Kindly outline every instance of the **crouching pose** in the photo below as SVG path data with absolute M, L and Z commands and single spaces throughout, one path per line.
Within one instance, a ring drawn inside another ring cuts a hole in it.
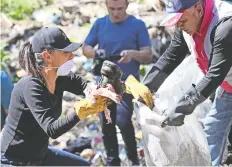
M 76 155 L 60 150 L 48 146 L 48 142 L 50 137 L 55 139 L 68 131 L 76 125 L 81 120 L 85 119 L 88 115 L 100 112 L 105 110 L 107 106 L 107 102 L 108 98 L 96 96 L 94 100 L 84 99 L 75 103 L 73 113 L 61 118 L 62 108 L 62 100 L 63 92 L 67 91 L 81 96 L 88 83 L 79 76 L 71 72 L 74 65 L 72 52 L 78 49 L 82 45 L 77 43 L 71 43 L 65 34 L 58 28 L 43 28 L 34 35 L 31 41 L 25 44 L 20 51 L 19 56 L 19 62 L 22 68 L 27 71 L 30 75 L 21 78 L 13 90 L 11 98 L 8 117 L 1 136 L 1 164 L 18 165 L 63 166 L 90 166 L 89 162 Z

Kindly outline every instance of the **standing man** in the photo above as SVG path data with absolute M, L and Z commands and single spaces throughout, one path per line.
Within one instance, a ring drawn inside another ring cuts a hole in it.
M 5 123 L 5 119 L 6 119 L 8 113 L 8 109 L 10 104 L 11 93 L 14 87 L 13 83 L 12 82 L 9 77 L 8 77 L 6 72 L 2 71 L 0 71 L 1 81 L 1 129 L 2 129 Z
M 128 4 L 128 0 L 106 0 L 106 4 L 109 14 L 104 17 L 97 19 L 90 31 L 85 41 L 85 45 L 83 47 L 83 53 L 88 58 L 95 58 L 107 56 L 120 55 L 121 59 L 118 61 L 113 61 L 123 70 L 122 80 L 126 80 L 128 76 L 132 74 L 138 81 L 140 76 L 139 71 L 140 63 L 149 63 L 152 59 L 151 45 L 147 29 L 143 21 L 137 19 L 133 16 L 127 14 L 126 11 Z M 118 154 L 118 147 L 115 124 L 117 124 L 120 129 L 126 146 L 128 158 L 132 161 L 132 165 L 139 165 L 137 153 L 134 128 L 132 124 L 131 117 L 133 113 L 132 95 L 125 94 L 121 103 L 121 105 L 112 104 L 109 108 L 111 111 L 112 124 L 107 124 L 105 117 L 101 114 L 101 119 L 104 143 L 107 154 L 107 165 L 113 165 L 120 166 L 120 160 Z M 98 43 L 98 49 L 93 49 Z
M 188 91 L 186 91 L 182 98 L 180 98 L 174 106 L 166 111 L 167 115 L 167 119 L 164 121 L 164 125 L 179 126 L 183 124 L 185 115 L 191 114 L 197 105 L 204 101 L 217 88 L 212 108 L 207 115 L 204 121 L 204 129 L 208 142 L 212 160 L 212 164 L 216 166 L 222 163 L 223 152 L 224 152 L 228 135 L 232 122 L 232 38 L 232 6 L 231 2 L 218 0 L 166 0 L 166 10 L 169 16 L 160 24 L 164 26 L 171 26 L 176 25 L 178 29 L 176 29 L 172 42 L 159 60 L 151 69 L 146 76 L 144 82 L 151 90 L 156 91 L 166 78 L 182 61 L 188 52 L 189 50 L 195 57 L 196 62 L 201 70 L 205 75 L 200 82 L 195 85 L 192 85 Z

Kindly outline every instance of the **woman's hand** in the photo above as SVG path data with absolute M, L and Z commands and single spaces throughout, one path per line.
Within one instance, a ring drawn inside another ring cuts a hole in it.
M 113 87 L 110 85 L 105 86 L 107 87 L 102 88 L 98 88 L 94 86 L 88 89 L 90 95 L 89 98 L 83 99 L 75 103 L 74 106 L 76 110 L 78 117 L 82 120 L 84 119 L 89 115 L 95 114 L 106 110 L 108 105 L 110 104 L 110 100 L 112 100 L 116 102 L 116 103 L 120 103 L 120 102 L 122 98 L 121 96 L 116 94 L 114 91 Z

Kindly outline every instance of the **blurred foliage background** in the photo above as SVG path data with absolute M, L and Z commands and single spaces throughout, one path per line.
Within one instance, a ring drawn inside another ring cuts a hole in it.
M 1 12 L 2 12 L 6 14 L 11 18 L 16 20 L 20 20 L 24 19 L 28 17 L 32 14 L 33 11 L 46 5 L 52 4 L 53 0 L 1 0 Z

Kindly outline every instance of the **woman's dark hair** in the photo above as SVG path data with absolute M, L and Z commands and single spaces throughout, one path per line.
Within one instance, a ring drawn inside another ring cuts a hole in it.
M 35 77 L 38 77 L 42 82 L 46 84 L 45 80 L 41 72 L 41 70 L 44 65 L 43 59 L 42 58 L 42 54 L 40 53 L 34 53 L 32 49 L 32 46 L 30 42 L 26 42 L 22 47 L 19 52 L 19 63 L 22 69 L 23 69 L 28 73 Z M 52 53 L 53 51 L 53 49 L 49 49 L 49 51 L 47 52 Z

